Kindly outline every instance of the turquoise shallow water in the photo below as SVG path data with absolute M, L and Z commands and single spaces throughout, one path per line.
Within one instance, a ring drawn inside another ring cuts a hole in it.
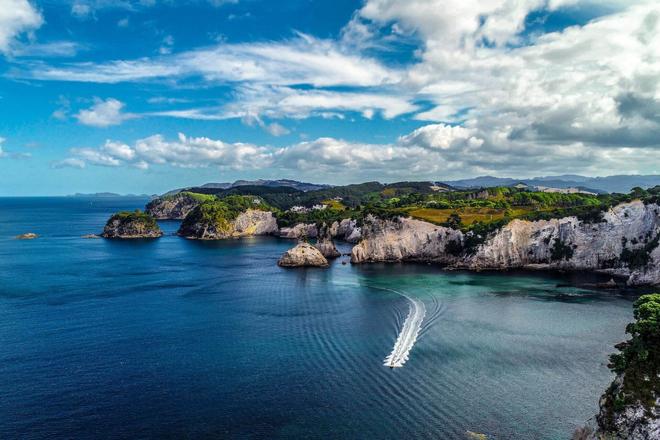
M 0 438 L 129 438 L 385 438 L 463 439 L 467 430 L 488 434 L 491 439 L 564 439 L 596 412 L 598 397 L 612 378 L 605 365 L 614 344 L 624 338 L 625 325 L 631 318 L 631 300 L 608 293 L 561 286 L 573 280 L 546 275 L 445 272 L 425 265 L 342 265 L 339 260 L 328 269 L 283 270 L 274 263 L 293 242 L 270 237 L 210 243 L 183 240 L 170 234 L 157 241 L 115 241 L 82 239 L 80 235 L 100 231 L 110 212 L 144 206 L 140 199 L 50 199 L 0 199 Z M 408 313 L 408 300 L 387 288 L 399 291 L 423 302 L 426 312 L 420 335 L 404 367 L 392 370 L 382 366 Z M 42 235 L 34 241 L 14 240 L 13 236 L 29 231 Z M 176 231 L 177 222 L 162 222 L 165 231 Z

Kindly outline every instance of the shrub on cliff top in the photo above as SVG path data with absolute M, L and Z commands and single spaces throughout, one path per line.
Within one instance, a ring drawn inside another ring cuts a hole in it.
M 635 321 L 626 327 L 626 332 L 632 336 L 630 340 L 617 344 L 616 348 L 620 350 L 620 353 L 611 355 L 609 366 L 616 374 L 623 374 L 623 386 L 618 390 L 611 390 L 617 394 L 612 396 L 614 410 L 619 410 L 626 405 L 640 402 L 648 408 L 652 407 L 660 394 L 660 344 L 660 294 L 656 293 L 642 296 L 634 303 L 634 315 Z
M 229 222 L 235 219 L 243 212 L 249 209 L 264 210 L 273 210 L 260 197 L 252 196 L 233 195 L 219 199 L 215 199 L 203 202 L 189 213 L 184 220 L 182 227 L 196 223 L 212 224 L 219 230 L 225 230 L 229 228 Z
M 143 224 L 145 228 L 153 229 L 158 228 L 155 218 L 150 215 L 145 213 L 138 209 L 134 211 L 122 211 L 114 214 L 110 218 L 107 223 L 108 225 L 118 220 L 122 223 L 137 222 Z

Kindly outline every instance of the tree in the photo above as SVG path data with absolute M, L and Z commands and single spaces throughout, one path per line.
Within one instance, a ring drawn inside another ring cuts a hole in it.
M 620 410 L 628 404 L 641 403 L 648 408 L 654 405 L 656 400 L 660 394 L 660 347 L 660 293 L 641 296 L 634 304 L 634 314 L 635 322 L 628 324 L 625 332 L 631 335 L 631 339 L 615 346 L 621 353 L 611 355 L 609 367 L 624 378 L 623 385 L 617 392 L 613 399 L 615 410 Z
M 462 220 L 458 213 L 454 212 L 452 212 L 445 223 L 447 227 L 454 229 L 460 229 L 460 228 L 462 224 Z

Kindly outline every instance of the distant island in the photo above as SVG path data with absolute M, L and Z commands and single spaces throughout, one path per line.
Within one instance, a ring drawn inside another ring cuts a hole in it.
M 89 198 L 118 198 L 122 197 L 127 198 L 144 198 L 157 197 L 153 195 L 141 194 L 121 194 L 109 192 L 99 192 L 97 193 L 75 193 L 66 197 Z

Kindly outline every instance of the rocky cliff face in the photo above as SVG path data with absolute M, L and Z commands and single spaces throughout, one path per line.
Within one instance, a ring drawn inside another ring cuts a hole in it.
M 332 237 L 351 243 L 355 243 L 359 242 L 362 237 L 361 228 L 357 224 L 356 220 L 350 219 L 342 219 L 341 222 L 334 222 L 330 227 L 330 233 Z
M 616 275 L 627 276 L 629 285 L 660 284 L 660 250 L 657 245 L 660 235 L 660 207 L 636 201 L 619 205 L 604 214 L 602 223 L 584 223 L 573 217 L 534 222 L 514 220 L 491 236 L 472 253 L 461 249 L 465 243 L 465 237 L 461 232 L 410 219 L 387 221 L 373 219 L 363 229 L 363 239 L 352 251 L 352 262 L 357 263 L 376 261 L 432 261 L 472 269 L 540 268 L 574 270 L 604 270 Z
M 284 267 L 323 267 L 328 266 L 328 261 L 317 248 L 305 242 L 299 242 L 295 247 L 285 252 L 278 262 L 278 265 Z
M 654 440 L 660 438 L 660 398 L 656 398 L 654 406 L 648 408 L 640 403 L 633 405 L 626 405 L 623 409 L 615 410 L 616 403 L 614 398 L 622 391 L 624 376 L 619 374 L 610 387 L 600 400 L 600 410 L 597 416 L 598 428 L 589 439 L 595 439 L 605 438 L 615 440 Z
M 319 235 L 316 242 L 315 246 L 321 253 L 325 258 L 338 258 L 341 254 L 337 249 L 332 239 L 332 236 L 330 230 L 326 224 L 323 224 L 321 228 L 319 228 Z
M 241 213 L 233 220 L 224 222 L 198 220 L 194 221 L 184 220 L 177 234 L 188 238 L 210 240 L 233 238 L 248 236 L 276 234 L 278 230 L 276 220 L 272 212 L 249 209 Z
M 461 245 L 463 238 L 463 232 L 417 220 L 402 218 L 395 220 L 381 220 L 369 216 L 362 229 L 363 239 L 353 249 L 351 255 L 351 262 L 358 263 L 383 261 L 387 262 L 404 261 L 431 261 L 446 264 L 458 263 L 459 258 L 452 246 Z
M 148 214 L 158 219 L 184 219 L 200 202 L 190 195 L 186 193 L 180 193 L 172 196 L 156 198 L 147 204 L 145 209 Z
M 318 235 L 318 230 L 315 223 L 311 223 L 307 224 L 303 223 L 299 223 L 292 227 L 282 227 L 279 231 L 279 236 L 283 238 L 297 239 L 308 238 L 316 238 Z

